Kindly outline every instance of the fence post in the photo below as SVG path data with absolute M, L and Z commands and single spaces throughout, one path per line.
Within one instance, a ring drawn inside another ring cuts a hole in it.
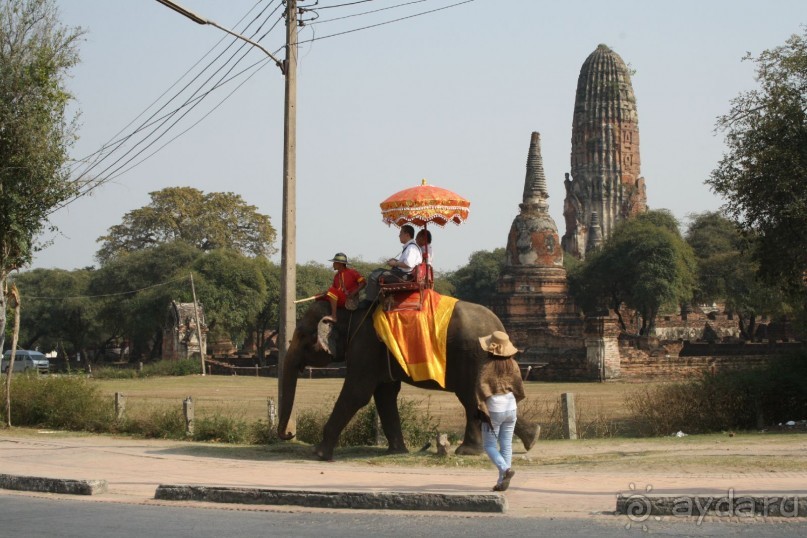
M 267 398 L 268 424 L 270 432 L 275 429 L 277 417 L 275 402 L 273 398 Z
M 255 366 L 255 373 L 256 377 L 259 377 L 259 366 L 257 363 Z
M 114 396 L 115 400 L 115 412 L 116 420 L 120 421 L 124 418 L 126 402 L 126 396 L 122 393 L 116 392 Z
M 186 424 L 186 435 L 191 436 L 193 435 L 194 427 L 194 408 L 193 401 L 191 395 L 183 401 L 183 408 L 184 416 Z
M 143 362 L 141 361 L 139 362 L 138 363 L 138 372 L 142 373 L 143 369 Z
M 574 397 L 574 393 L 561 393 L 561 401 L 564 439 L 577 439 L 576 416 Z

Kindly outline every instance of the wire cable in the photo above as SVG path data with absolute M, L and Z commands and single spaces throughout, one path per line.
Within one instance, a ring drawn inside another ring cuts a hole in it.
M 114 168 L 110 174 L 95 181 L 87 180 L 79 188 L 78 194 L 65 203 L 53 208 L 48 214 L 68 205 L 77 199 L 86 195 L 98 187 L 106 183 L 128 171 L 145 161 L 145 158 L 123 171 L 120 170 L 139 156 L 161 138 L 180 121 L 207 96 L 212 92 L 259 64 L 263 64 L 257 70 L 263 69 L 267 64 L 266 58 L 241 71 L 232 77 L 224 79 L 246 56 L 249 51 L 249 49 L 244 53 L 214 85 L 213 87 L 201 95 L 197 95 L 201 89 L 226 67 L 247 44 L 242 42 L 241 46 L 232 54 L 228 60 L 211 75 L 207 79 L 180 107 L 160 118 L 154 119 L 159 110 L 153 114 L 133 133 L 122 139 L 111 143 L 117 143 L 117 147 L 96 163 L 89 169 L 84 171 L 75 181 L 78 182 L 93 168 L 99 164 L 118 148 L 133 135 L 157 123 L 161 123 L 133 147 L 105 168 L 99 175 L 103 175 L 111 169 Z M 144 143 L 162 127 L 166 124 L 168 118 L 172 117 L 190 105 L 190 110 L 188 110 L 172 123 L 166 127 L 164 131 L 153 141 L 119 166 L 115 167 L 119 163 L 137 147 Z M 236 42 L 241 40 L 233 38 L 231 44 L 202 70 L 194 79 L 168 101 L 169 103 L 175 99 L 188 88 L 191 83 L 197 79 Z M 258 34 L 266 23 L 277 11 L 280 6 L 279 4 L 270 14 L 252 35 L 251 38 Z M 281 19 L 278 19 L 273 26 L 258 39 L 263 40 L 277 25 Z M 233 95 L 234 91 L 231 92 L 212 109 L 216 109 Z M 178 137 L 178 135 L 149 155 L 152 156 Z M 271 5 L 270 3 L 247 27 L 253 24 Z M 202 119 L 208 116 L 213 110 L 204 115 Z M 91 183 L 90 188 L 82 188 Z M 159 109 L 164 109 L 168 102 Z M 190 129 L 187 129 L 180 134 L 183 134 Z M 255 75 L 253 73 L 247 80 Z M 238 87 L 243 86 L 244 81 Z M 151 104 L 146 111 L 153 106 Z M 188 74 L 186 73 L 180 80 Z M 200 120 L 193 124 L 198 124 Z
M 141 288 L 127 291 L 108 294 L 74 296 L 53 297 L 31 296 L 21 294 L 21 297 L 29 300 L 50 300 L 55 301 L 59 300 L 74 299 L 97 298 L 110 297 L 133 294 L 183 280 L 187 278 L 186 276 L 178 277 L 177 278 Z
M 184 92 L 197 80 L 237 42 L 241 42 L 237 38 L 233 37 L 227 47 L 220 53 L 215 58 L 178 92 L 169 100 L 146 120 L 147 123 L 156 115 Z M 128 135 L 116 143 L 116 147 L 106 155 L 83 172 L 79 177 L 80 178 L 88 173 L 102 162 L 106 160 L 109 155 L 119 148 L 133 136 L 146 128 L 141 125 L 138 129 Z M 239 51 L 243 49 L 245 45 L 242 41 L 241 45 L 231 57 L 217 70 L 197 89 L 191 94 L 191 98 L 195 96 L 207 82 L 225 67 Z M 166 122 L 162 122 L 158 127 L 154 129 L 142 140 L 111 165 L 113 166 L 149 137 L 153 135 Z M 251 26 L 271 5 L 271 3 L 266 8 L 259 13 L 247 27 Z M 190 100 L 190 97 L 177 109 L 172 112 L 173 115 L 186 106 Z M 265 20 L 254 33 L 251 37 L 255 36 L 266 22 Z M 111 167 L 107 166 L 99 175 L 102 175 Z M 272 14 L 278 10 L 276 9 Z
M 420 16 L 433 13 L 473 2 L 474 0 L 466 0 L 438 8 L 395 19 L 379 23 L 332 34 L 297 42 L 297 45 L 339 36 L 360 31 L 410 19 Z M 283 49 L 286 46 L 277 49 L 276 53 Z
M 80 163 L 89 160 L 89 158 L 102 152 L 110 146 L 118 142 L 117 137 L 144 115 L 153 107 L 172 89 L 176 86 L 186 77 L 208 56 L 224 41 L 229 37 L 225 35 L 212 47 L 196 61 L 193 65 L 159 96 L 139 114 L 126 125 L 122 128 L 108 141 L 97 150 L 85 157 L 73 162 Z M 259 0 L 243 17 L 236 22 L 236 25 L 240 24 L 263 0 Z M 161 110 L 177 96 L 175 95 L 164 105 L 157 111 Z M 245 27 L 245 29 L 255 22 L 255 18 L 253 21 Z M 142 129 L 141 125 L 133 134 Z
M 327 23 L 345 19 L 379 12 L 406 6 L 418 3 L 426 2 L 428 0 L 414 0 L 409 2 L 386 7 L 377 9 L 334 18 L 322 20 L 318 20 L 307 23 L 310 25 Z M 322 9 L 321 7 L 316 9 Z

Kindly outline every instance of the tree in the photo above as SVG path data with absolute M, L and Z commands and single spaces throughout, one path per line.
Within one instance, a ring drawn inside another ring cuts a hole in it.
M 499 276 L 505 264 L 505 248 L 499 248 L 492 251 L 477 251 L 471 254 L 468 264 L 447 275 L 446 279 L 453 287 L 456 298 L 489 306 L 497 284 Z
M 157 245 L 179 240 L 193 245 L 204 252 L 222 248 L 234 250 L 244 255 L 259 256 L 273 254 L 276 250 L 273 245 L 277 234 L 268 217 L 257 212 L 256 207 L 245 203 L 241 196 L 233 193 L 206 193 L 191 187 L 173 187 L 150 193 L 151 201 L 149 205 L 126 213 L 122 223 L 109 228 L 108 234 L 97 239 L 103 244 L 95 256 L 102 265 L 123 254 L 137 251 Z
M 130 341 L 131 358 L 157 358 L 161 350 L 162 334 L 168 307 L 173 299 L 179 302 L 192 302 L 189 279 L 190 271 L 194 262 L 204 254 L 196 248 L 180 241 L 160 245 L 111 260 L 93 273 L 90 285 L 90 294 L 99 296 L 101 322 L 109 336 Z
M 701 303 L 723 301 L 727 311 L 737 314 L 739 329 L 744 338 L 751 339 L 754 335 L 757 316 L 761 314 L 775 315 L 787 312 L 789 308 L 778 289 L 760 279 L 758 275 L 758 262 L 754 259 L 753 251 L 760 242 L 752 231 L 744 232 L 734 223 L 715 211 L 694 215 L 686 235 L 686 240 L 693 250 L 698 266 L 694 300 Z
M 256 261 L 231 250 L 218 249 L 197 258 L 193 264 L 194 272 L 200 276 L 196 281 L 197 299 L 204 305 L 206 322 L 211 335 L 227 338 L 239 346 L 254 326 L 256 318 L 265 304 L 267 295 L 267 285 L 260 266 Z
M 726 133 L 726 152 L 706 183 L 726 200 L 724 208 L 728 216 L 744 229 L 756 232 L 760 238 L 753 255 L 759 262 L 760 274 L 770 282 L 778 284 L 803 302 L 805 291 L 803 279 L 807 265 L 807 174 L 807 25 L 801 35 L 793 35 L 783 45 L 763 52 L 755 58 L 749 54 L 742 60 L 755 62 L 758 88 L 742 93 L 732 100 L 730 112 L 718 118 L 717 129 Z
M 39 349 L 45 351 L 59 350 L 63 345 L 68 352 L 81 352 L 83 356 L 88 357 L 88 350 L 103 347 L 104 337 L 100 331 L 97 302 L 88 296 L 88 289 L 93 269 L 83 269 L 69 271 L 58 269 L 40 269 L 17 274 L 12 278 L 20 290 L 26 308 L 22 309 L 20 341 L 23 349 Z
M 693 300 L 698 303 L 709 303 L 719 300 L 725 300 L 727 293 L 727 280 L 732 267 L 739 263 L 751 263 L 750 241 L 737 226 L 718 212 L 706 212 L 692 215 L 685 239 L 692 249 L 697 261 L 697 283 L 694 291 Z
M 11 271 L 21 268 L 31 260 L 35 238 L 47 224 L 48 215 L 77 192 L 77 184 L 69 180 L 69 172 L 64 165 L 68 158 L 68 151 L 75 138 L 75 120 L 68 115 L 67 106 L 72 97 L 66 89 L 65 80 L 70 69 L 79 61 L 78 44 L 83 32 L 80 28 L 67 28 L 60 23 L 58 10 L 53 0 L 6 0 L 0 4 L 0 350 L 3 346 L 6 321 L 6 280 Z
M 616 312 L 623 330 L 627 329 L 620 311 L 623 305 L 641 314 L 642 323 L 639 334 L 650 335 L 655 327 L 655 320 L 662 306 L 687 302 L 691 297 L 694 284 L 696 263 L 691 249 L 681 238 L 676 222 L 667 210 L 647 211 L 629 220 L 620 222 L 602 247 L 575 269 L 569 276 L 570 291 L 580 306 L 588 313 L 604 308 L 611 308 Z

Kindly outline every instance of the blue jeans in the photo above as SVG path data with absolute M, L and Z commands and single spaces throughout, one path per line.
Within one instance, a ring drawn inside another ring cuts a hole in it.
M 511 467 L 512 451 L 512 439 L 516 422 L 517 410 L 502 412 L 490 412 L 491 426 L 484 422 L 482 424 L 483 446 L 489 458 L 497 468 L 499 472 L 499 483 L 503 479 L 505 472 Z

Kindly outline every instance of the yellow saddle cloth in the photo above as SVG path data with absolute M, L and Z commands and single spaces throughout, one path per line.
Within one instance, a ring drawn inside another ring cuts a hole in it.
M 385 312 L 380 305 L 373 314 L 373 322 L 376 332 L 403 369 L 414 381 L 435 380 L 441 387 L 445 387 L 447 329 L 457 298 L 443 296 L 431 290 L 424 290 L 423 304 L 421 310 L 400 310 Z

